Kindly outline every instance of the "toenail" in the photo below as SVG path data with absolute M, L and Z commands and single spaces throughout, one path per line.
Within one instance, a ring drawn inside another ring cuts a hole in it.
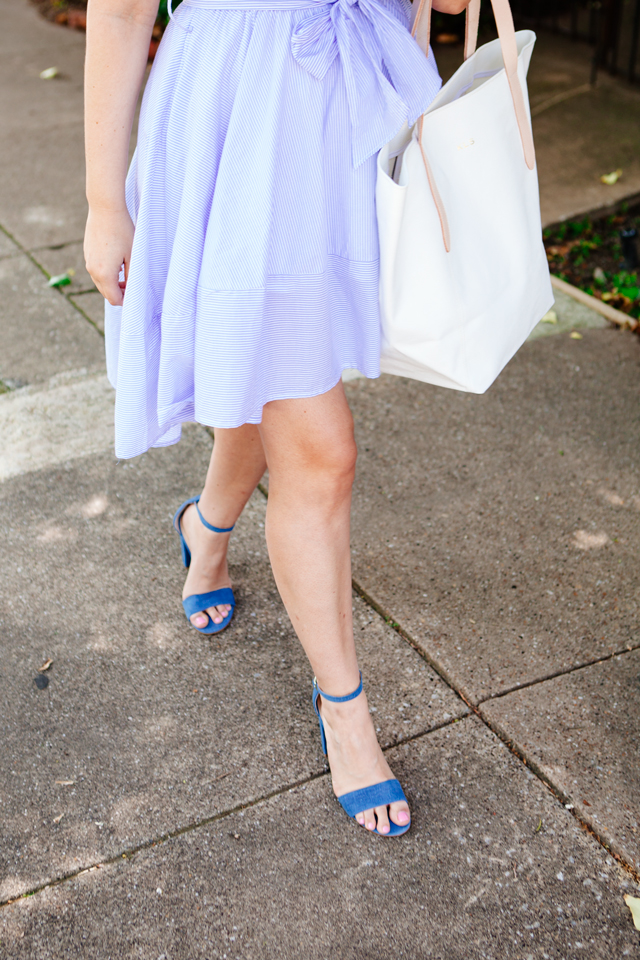
M 388 825 L 387 825 L 380 828 L 382 833 L 388 833 L 390 828 L 389 827 Z
M 402 811 L 398 813 L 398 820 L 401 822 L 405 823 L 409 821 L 409 816 L 407 812 L 406 811 Z
M 376 829 L 375 828 L 375 824 L 373 823 L 368 823 L 367 825 L 367 829 L 372 830 Z

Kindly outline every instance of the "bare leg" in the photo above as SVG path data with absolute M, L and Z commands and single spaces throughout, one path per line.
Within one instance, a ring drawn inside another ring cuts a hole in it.
M 260 430 L 269 468 L 269 493 L 266 530 L 270 559 L 280 593 L 322 690 L 339 697 L 356 690 L 360 679 L 353 637 L 350 553 L 350 505 L 356 458 L 352 419 L 341 382 L 327 394 L 311 398 L 274 401 L 265 406 Z M 322 702 L 321 712 L 325 726 L 334 792 L 338 795 L 391 779 L 393 775 L 378 744 L 364 692 L 354 700 L 341 704 Z M 390 805 L 391 819 L 402 826 L 409 821 L 408 804 L 398 801 Z M 387 807 L 376 808 L 379 832 L 389 831 Z M 373 809 L 357 815 L 358 822 L 372 830 L 376 827 Z
M 264 472 L 266 465 L 262 443 L 257 426 L 248 424 L 235 429 L 216 429 L 214 446 L 205 484 L 199 504 L 202 514 L 212 525 L 224 528 L 233 526 Z M 227 565 L 227 552 L 230 534 L 215 533 L 204 527 L 193 505 L 185 510 L 182 519 L 182 529 L 192 553 L 192 560 L 183 591 L 183 599 L 190 595 L 203 593 L 231 585 Z M 221 623 L 230 608 L 227 604 L 209 609 L 208 613 L 216 623 Z M 205 627 L 208 621 L 206 613 L 196 613 L 190 618 L 195 627 Z

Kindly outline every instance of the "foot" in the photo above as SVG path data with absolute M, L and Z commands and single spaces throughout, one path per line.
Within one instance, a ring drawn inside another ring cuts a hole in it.
M 195 504 L 190 504 L 185 510 L 180 519 L 181 529 L 191 553 L 191 561 L 183 591 L 183 600 L 192 595 L 204 593 L 231 586 L 227 564 L 227 553 L 230 533 L 216 533 L 207 529 L 200 521 Z M 192 625 L 200 629 L 205 628 L 209 622 L 209 617 L 216 624 L 220 624 L 232 608 L 229 604 L 222 604 L 194 614 L 189 618 Z
M 395 778 L 378 743 L 365 695 L 363 691 L 358 697 L 345 703 L 336 703 L 320 700 L 318 705 L 324 726 L 334 793 L 337 797 L 349 792 L 377 784 Z M 359 824 L 368 830 L 386 834 L 390 831 L 389 818 L 397 825 L 405 827 L 410 821 L 409 805 L 404 801 L 398 801 L 389 805 L 361 811 L 355 817 Z

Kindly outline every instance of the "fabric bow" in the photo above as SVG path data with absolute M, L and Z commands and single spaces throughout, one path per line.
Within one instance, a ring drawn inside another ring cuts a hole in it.
M 397 133 L 406 120 L 411 126 L 425 110 L 440 88 L 441 82 L 431 56 L 428 60 L 408 31 L 408 21 L 398 0 L 328 0 L 319 4 L 319 9 L 300 21 L 293 30 L 291 42 L 292 53 L 297 62 L 319 81 L 323 79 L 336 57 L 340 54 L 352 127 L 352 163 L 357 166 L 374 154 Z

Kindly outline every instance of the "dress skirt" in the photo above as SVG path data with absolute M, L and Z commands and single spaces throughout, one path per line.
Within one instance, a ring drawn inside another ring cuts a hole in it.
M 193 421 L 224 429 L 261 421 L 263 404 L 276 399 L 315 396 L 333 388 L 346 368 L 356 368 L 369 378 L 379 376 L 380 342 L 378 243 L 375 210 L 376 153 L 407 122 L 414 123 L 441 86 L 432 55 L 427 60 L 409 34 L 408 12 L 399 0 L 182 0 L 162 39 L 144 94 L 137 145 L 127 179 L 126 195 L 135 235 L 123 307 L 106 306 L 105 329 L 109 378 L 116 389 L 116 456 L 126 458 L 179 441 L 182 422 Z

